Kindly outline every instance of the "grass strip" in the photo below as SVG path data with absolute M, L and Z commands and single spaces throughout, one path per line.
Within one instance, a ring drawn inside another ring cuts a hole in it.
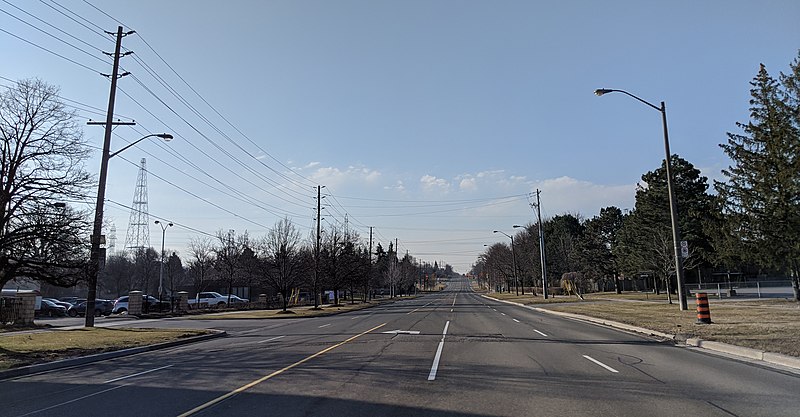
M 4 336 L 0 337 L 0 370 L 16 367 L 77 357 L 93 354 L 172 341 L 208 333 L 204 330 L 172 329 L 135 329 L 85 328 L 74 330 L 62 330 Z

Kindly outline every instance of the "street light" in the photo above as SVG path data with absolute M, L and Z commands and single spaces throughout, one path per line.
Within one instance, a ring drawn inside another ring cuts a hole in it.
M 671 156 L 669 144 L 665 102 L 661 101 L 661 106 L 659 107 L 636 96 L 626 91 L 617 89 L 598 89 L 594 91 L 598 97 L 608 93 L 617 92 L 627 95 L 660 112 L 662 116 L 663 129 L 667 180 L 670 208 L 672 233 L 676 270 L 677 285 L 680 310 L 688 310 L 686 295 L 684 287 L 684 271 L 680 248 L 680 234 L 678 222 L 677 203 L 673 189 L 673 179 L 671 171 Z
M 165 237 L 165 233 L 166 229 L 173 226 L 171 222 L 166 225 L 158 220 L 156 219 L 154 223 L 159 225 L 162 229 L 162 239 L 161 258 L 161 262 L 159 278 L 159 285 L 158 289 L 159 301 L 160 303 L 162 301 L 163 291 L 163 282 L 164 260 L 165 251 L 164 247 Z
M 515 289 L 516 295 L 519 295 L 519 283 L 517 277 L 516 263 L 515 259 L 514 244 L 514 238 L 510 235 L 509 235 L 504 232 L 498 230 L 494 230 L 493 233 L 500 233 L 504 235 L 509 238 L 510 238 L 511 242 L 512 261 L 513 275 L 515 283 Z M 524 294 L 524 287 L 523 289 L 523 296 Z
M 85 327 L 94 327 L 94 315 L 97 285 L 97 279 L 100 272 L 100 247 L 102 228 L 106 183 L 109 159 L 123 151 L 149 137 L 158 137 L 168 141 L 174 138 L 172 135 L 167 133 L 157 134 L 150 134 L 143 137 L 114 153 L 110 153 L 110 133 L 107 133 L 102 153 L 95 213 L 91 243 L 90 259 L 85 319 Z

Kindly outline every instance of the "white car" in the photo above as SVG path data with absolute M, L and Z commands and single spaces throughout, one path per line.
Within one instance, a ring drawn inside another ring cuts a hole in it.
M 225 306 L 228 302 L 228 295 L 223 295 L 216 292 L 200 292 L 195 298 L 187 300 L 190 305 L 198 304 L 205 304 L 209 306 Z M 230 295 L 230 304 L 249 302 L 249 300 L 241 298 L 235 295 Z

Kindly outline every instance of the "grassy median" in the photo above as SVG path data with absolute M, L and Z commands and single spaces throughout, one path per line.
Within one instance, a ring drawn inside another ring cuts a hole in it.
M 308 306 L 290 308 L 285 312 L 281 309 L 255 310 L 236 311 L 232 312 L 202 314 L 188 317 L 192 319 L 213 320 L 254 319 L 271 319 L 294 318 L 316 317 L 327 316 L 369 308 L 381 304 L 416 298 L 416 296 L 404 296 L 402 297 L 390 298 L 374 300 L 367 302 L 356 301 L 355 303 L 351 304 L 347 302 L 337 305 L 329 305 L 315 309 Z
M 0 370 L 33 364 L 89 355 L 98 353 L 173 341 L 188 337 L 196 336 L 209 333 L 205 330 L 169 329 L 128 329 L 86 328 L 74 330 L 58 330 L 14 335 L 0 336 Z

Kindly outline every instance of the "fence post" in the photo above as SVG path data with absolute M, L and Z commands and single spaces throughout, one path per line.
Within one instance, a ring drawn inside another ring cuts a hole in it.
M 718 283 L 717 285 L 718 289 L 717 293 L 718 295 L 718 299 L 721 299 L 721 285 Z
M 758 296 L 759 300 L 761 298 L 760 283 L 761 282 L 757 282 L 757 286 Z

